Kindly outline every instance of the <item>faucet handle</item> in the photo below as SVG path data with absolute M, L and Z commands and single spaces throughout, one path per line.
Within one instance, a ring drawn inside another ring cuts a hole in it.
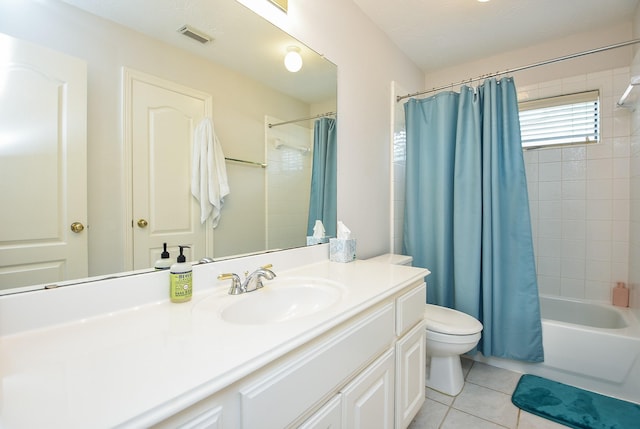
M 274 266 L 270 263 L 262 266 L 261 267 L 261 268 L 266 269 L 272 269 L 273 267 Z
M 242 294 L 243 290 L 242 284 L 240 278 L 237 274 L 233 273 L 223 273 L 217 276 L 218 280 L 232 280 L 231 286 L 227 294 L 235 295 Z

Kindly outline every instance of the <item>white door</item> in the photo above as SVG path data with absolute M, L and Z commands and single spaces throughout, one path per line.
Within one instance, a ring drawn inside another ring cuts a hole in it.
M 86 135 L 87 69 L 84 61 L 46 48 L 0 34 L 0 198 L 3 206 L 0 210 L 0 289 L 39 284 L 52 284 L 64 280 L 88 276 L 87 239 Z
M 185 252 L 187 261 L 199 259 L 213 253 L 207 250 L 207 243 L 211 243 L 212 229 L 208 223 L 200 224 L 198 204 L 190 190 L 193 136 L 195 128 L 200 121 L 211 113 L 211 98 L 208 94 L 151 76 L 125 69 L 126 96 L 131 106 L 128 120 L 125 124 L 126 132 L 130 137 L 132 159 L 131 196 L 133 269 L 142 269 L 151 267 L 162 251 L 163 243 L 167 243 L 173 261 L 178 255 L 178 245 L 191 246 Z

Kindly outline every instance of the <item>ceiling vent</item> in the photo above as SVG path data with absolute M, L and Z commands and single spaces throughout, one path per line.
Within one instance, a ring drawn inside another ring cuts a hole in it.
M 176 31 L 190 38 L 199 42 L 200 43 L 205 44 L 210 42 L 214 39 L 212 37 L 199 30 L 196 29 L 188 25 L 184 25 Z

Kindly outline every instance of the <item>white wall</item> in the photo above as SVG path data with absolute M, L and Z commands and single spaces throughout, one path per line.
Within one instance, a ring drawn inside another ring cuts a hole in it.
M 389 231 L 391 227 L 390 175 L 391 81 L 397 81 L 410 92 L 423 88 L 423 74 L 350 0 L 297 1 L 289 3 L 288 15 L 279 12 L 264 0 L 239 0 L 328 58 L 338 66 L 338 218 L 348 226 L 357 240 L 357 257 L 365 258 L 388 252 L 391 248 Z

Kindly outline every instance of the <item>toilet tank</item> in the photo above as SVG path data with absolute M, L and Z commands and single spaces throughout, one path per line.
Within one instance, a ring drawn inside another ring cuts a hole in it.
M 411 266 L 413 258 L 411 256 L 388 253 L 381 255 L 369 259 L 367 260 L 390 264 Z

